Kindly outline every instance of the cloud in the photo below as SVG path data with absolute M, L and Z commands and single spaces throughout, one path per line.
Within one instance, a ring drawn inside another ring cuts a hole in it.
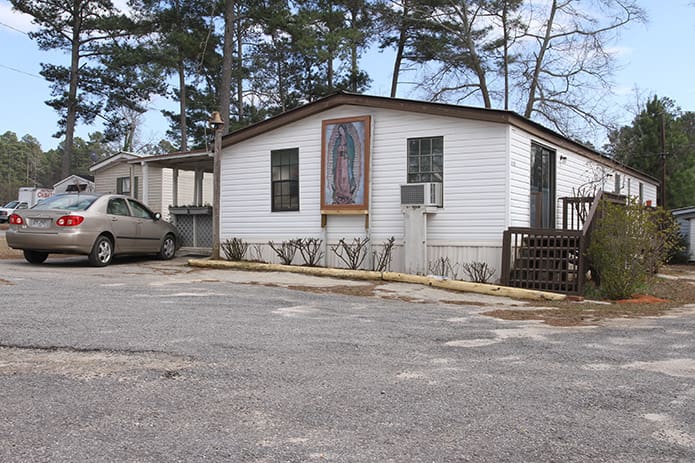
M 0 22 L 12 29 L 28 33 L 38 29 L 32 22 L 32 16 L 12 10 L 11 4 L 3 0 L 0 4 Z

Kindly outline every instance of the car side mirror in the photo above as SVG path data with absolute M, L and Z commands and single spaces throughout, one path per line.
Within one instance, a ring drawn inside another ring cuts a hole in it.
M 155 221 L 159 221 L 161 218 L 162 217 L 160 212 L 156 212 L 154 215 L 154 217 Z

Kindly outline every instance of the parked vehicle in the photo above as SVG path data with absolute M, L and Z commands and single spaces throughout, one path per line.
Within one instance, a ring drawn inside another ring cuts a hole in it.
M 48 188 L 30 187 L 20 187 L 18 193 L 18 201 L 27 203 L 29 208 L 33 207 L 35 205 L 39 202 L 53 195 L 53 189 Z
M 25 202 L 17 200 L 15 200 L 8 203 L 1 208 L 0 209 L 0 223 L 4 223 L 8 221 L 10 215 L 16 210 L 21 209 L 25 209 L 30 206 Z
M 32 264 L 42 264 L 50 253 L 63 253 L 87 255 L 91 265 L 100 267 L 108 265 L 115 255 L 130 254 L 154 254 L 163 259 L 172 259 L 180 245 L 177 229 L 171 224 L 161 219 L 161 214 L 153 212 L 143 204 L 127 196 L 110 194 L 103 195 L 91 193 L 71 193 L 51 196 L 30 209 L 16 211 L 9 218 L 10 227 L 6 234 L 6 241 L 11 248 L 23 250 L 25 259 Z

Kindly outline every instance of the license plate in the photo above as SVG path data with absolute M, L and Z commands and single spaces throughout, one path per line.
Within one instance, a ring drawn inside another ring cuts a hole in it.
M 51 219 L 29 219 L 28 222 L 29 226 L 33 228 L 40 228 L 42 229 L 49 228 L 51 224 Z

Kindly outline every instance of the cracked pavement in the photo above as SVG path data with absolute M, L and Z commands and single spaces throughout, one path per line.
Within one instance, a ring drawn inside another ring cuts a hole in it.
M 120 259 L 107 268 L 91 269 L 83 258 L 50 258 L 45 265 L 32 266 L 19 259 L 0 260 L 0 399 L 4 407 L 0 424 L 0 461 L 84 461 L 405 462 L 584 462 L 695 461 L 695 319 L 692 307 L 662 317 L 616 320 L 589 327 L 560 328 L 527 321 L 504 321 L 480 314 L 493 308 L 524 306 L 522 302 L 504 298 L 452 292 L 398 283 L 377 284 L 290 274 L 195 269 L 185 266 L 185 259 L 163 262 L 140 259 Z

